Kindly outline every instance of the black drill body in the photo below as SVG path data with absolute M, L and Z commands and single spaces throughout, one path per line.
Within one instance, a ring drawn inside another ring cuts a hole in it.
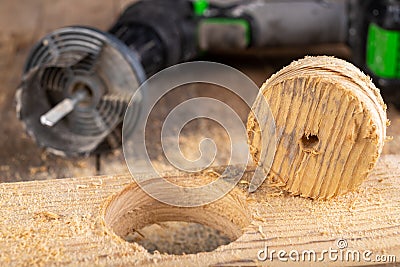
M 148 1 L 141 1 L 130 6 L 126 9 L 109 32 L 125 43 L 140 60 L 145 71 L 148 77 L 169 66 L 182 62 L 194 59 L 198 54 L 198 50 L 196 42 L 196 31 L 197 19 L 193 13 L 191 3 L 186 0 L 152 0 Z
M 400 32 L 400 0 L 334 0 L 320 1 L 316 0 L 296 1 L 272 1 L 264 0 L 242 1 L 232 0 L 220 1 L 216 0 L 204 1 L 209 4 L 202 14 L 195 14 L 193 6 L 200 0 L 143 0 L 128 7 L 110 31 L 114 35 L 128 45 L 140 59 L 147 75 L 151 75 L 168 66 L 194 59 L 204 52 L 237 51 L 257 48 L 266 49 L 270 47 L 305 45 L 310 45 L 322 43 L 346 43 L 352 50 L 352 61 L 372 77 L 377 86 L 382 89 L 386 101 L 400 106 L 400 63 L 399 67 L 399 78 L 387 78 L 374 72 L 368 65 L 366 61 L 369 28 L 372 22 L 380 25 L 382 29 Z

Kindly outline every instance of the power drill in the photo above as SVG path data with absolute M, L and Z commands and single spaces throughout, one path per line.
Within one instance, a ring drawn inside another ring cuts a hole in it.
M 396 0 L 380 0 L 378 1 L 369 0 L 365 1 L 358 1 L 350 11 L 349 16 L 351 24 L 350 25 L 348 43 L 352 49 L 352 59 L 354 63 L 372 77 L 373 81 L 381 91 L 386 102 L 394 105 L 400 110 L 400 1 Z
M 57 30 L 46 36 L 34 46 L 26 62 L 21 86 L 17 93 L 18 113 L 27 131 L 39 144 L 54 153 L 67 156 L 86 155 L 109 150 L 118 147 L 121 142 L 121 126 L 125 110 L 133 93 L 146 78 L 171 65 L 195 59 L 206 51 L 239 51 L 280 46 L 291 46 L 324 43 L 347 43 L 352 49 L 354 62 L 372 77 L 374 81 L 382 90 L 386 101 L 400 106 L 399 92 L 400 72 L 400 1 L 396 0 L 292 0 L 284 1 L 262 0 L 143 0 L 129 6 L 107 33 L 86 27 L 68 27 Z M 140 113 L 140 101 L 138 100 L 136 113 Z

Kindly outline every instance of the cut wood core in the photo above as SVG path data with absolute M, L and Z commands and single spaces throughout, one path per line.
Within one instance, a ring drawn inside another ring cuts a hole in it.
M 149 196 L 138 187 L 133 185 L 127 187 L 120 193 L 111 198 L 106 204 L 104 210 L 105 225 L 117 235 L 127 241 L 139 243 L 151 253 L 157 252 L 178 255 L 212 251 L 222 245 L 226 245 L 234 241 L 244 233 L 244 229 L 250 224 L 250 212 L 247 208 L 245 193 L 237 189 L 215 202 L 202 207 L 184 208 L 167 205 L 156 200 Z
M 266 159 L 261 158 L 263 143 L 268 141 L 269 137 L 262 134 L 264 125 L 259 125 L 255 118 L 261 118 L 268 115 L 258 106 L 263 96 L 268 102 L 272 113 L 275 119 L 277 146 L 275 157 L 271 168 L 264 167 L 265 175 L 268 175 L 269 181 L 294 195 L 299 195 L 315 199 L 327 199 L 351 191 L 359 186 L 374 166 L 382 150 L 386 136 L 386 127 L 388 123 L 386 115 L 386 106 L 383 102 L 379 90 L 375 87 L 370 78 L 350 63 L 331 57 L 321 56 L 319 57 L 308 57 L 295 62 L 284 68 L 267 80 L 261 88 L 261 92 L 252 109 L 256 116 L 250 112 L 247 127 L 251 154 L 255 162 L 261 166 L 268 165 Z

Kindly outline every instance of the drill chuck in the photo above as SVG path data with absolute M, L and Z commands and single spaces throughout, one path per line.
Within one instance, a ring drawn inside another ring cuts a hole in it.
M 128 7 L 123 13 L 109 32 L 115 36 L 129 47 L 131 51 L 137 55 L 148 77 L 169 66 L 190 60 L 196 57 L 198 53 L 198 49 L 196 40 L 197 24 L 198 19 L 193 13 L 191 2 L 186 0 L 176 0 L 172 1 L 158 0 L 140 1 Z

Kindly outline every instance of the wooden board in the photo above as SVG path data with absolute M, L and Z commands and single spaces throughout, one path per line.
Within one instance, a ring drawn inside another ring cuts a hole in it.
M 356 247 L 367 245 L 378 253 L 393 253 L 400 257 L 398 244 L 399 222 L 399 157 L 390 156 L 384 158 L 367 182 L 363 183 L 361 192 L 340 197 L 338 203 L 326 202 L 314 202 L 300 198 L 285 196 L 271 189 L 250 196 L 239 197 L 245 202 L 253 223 L 237 241 L 214 252 L 187 256 L 150 255 L 137 245 L 128 243 L 112 235 L 103 224 L 100 209 L 109 195 L 116 193 L 131 182 L 128 175 L 30 182 L 26 183 L 0 184 L 0 266 L 15 265 L 87 265 L 153 265 L 158 262 L 164 265 L 179 265 L 252 266 L 261 264 L 256 260 L 256 253 L 267 243 L 272 249 L 312 247 L 319 250 L 334 245 L 334 240 L 341 235 L 348 238 L 349 246 Z M 34 142 L 25 135 L 21 124 L 16 118 L 14 102 L 15 90 L 18 86 L 23 65 L 30 48 L 43 34 L 58 27 L 73 24 L 83 24 L 106 30 L 130 1 L 126 0 L 101 1 L 91 0 L 80 1 L 76 0 L 38 0 L 22 1 L 0 0 L 0 117 L 1 121 L 0 128 L 0 182 L 6 182 L 90 175 L 96 174 L 95 159 L 66 159 L 52 156 L 39 149 Z M 244 59 L 232 55 L 226 58 L 211 57 L 210 60 L 222 62 L 240 69 L 248 75 L 259 85 L 271 74 L 294 59 L 307 54 L 330 54 L 348 58 L 349 51 L 339 53 L 335 46 L 314 50 L 304 50 L 294 53 L 291 47 L 278 56 L 276 49 L 263 58 L 259 55 Z M 384 153 L 397 154 L 400 146 L 400 112 L 389 108 L 389 118 L 392 122 L 387 135 L 394 135 L 394 140 L 385 146 Z M 121 150 L 102 158 L 102 174 L 120 173 L 126 170 Z M 253 200 L 263 194 L 259 203 Z M 172 107 L 177 103 L 165 101 Z M 190 140 L 196 139 L 189 135 Z
M 345 239 L 348 244 L 347 250 L 372 250 L 372 259 L 377 255 L 395 255 L 400 260 L 400 156 L 388 155 L 382 157 L 369 177 L 357 191 L 325 202 L 290 196 L 265 185 L 253 194 L 246 194 L 246 178 L 229 194 L 215 203 L 199 208 L 170 208 L 150 198 L 134 185 L 129 175 L 124 175 L 0 184 L 0 265 L 48 265 L 117 266 L 136 265 L 143 266 L 159 264 L 163 266 L 255 266 L 266 264 L 273 266 L 288 265 L 275 258 L 262 263 L 257 260 L 257 252 L 267 246 L 271 250 L 299 251 L 312 250 L 319 252 L 325 249 L 337 249 L 336 239 Z M 114 218 L 132 221 L 132 227 L 169 219 L 201 222 L 218 229 L 218 221 L 231 219 L 225 232 L 234 236 L 239 236 L 237 240 L 214 251 L 190 255 L 176 255 L 150 254 L 142 247 L 134 243 L 128 243 L 116 235 L 109 227 Z M 317 265 L 355 265 L 354 262 L 311 262 Z M 154 218 L 144 216 L 153 209 L 160 211 L 155 214 L 168 214 Z M 194 178 L 182 175 L 178 179 L 185 180 Z M 373 264 L 361 261 L 357 265 Z M 129 214 L 138 214 L 129 219 Z M 120 195 L 115 195 L 127 187 Z

